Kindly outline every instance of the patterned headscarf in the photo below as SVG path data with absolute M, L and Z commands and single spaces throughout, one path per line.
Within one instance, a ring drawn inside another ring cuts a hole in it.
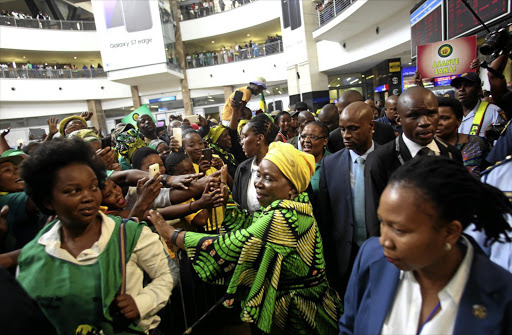
M 146 146 L 146 144 L 139 135 L 139 131 L 135 129 L 129 129 L 128 131 L 120 133 L 116 139 L 116 148 L 117 152 L 130 162 L 133 154 L 137 149 L 141 148 Z
M 210 142 L 215 144 L 218 140 L 222 134 L 224 130 L 227 130 L 226 126 L 220 125 L 219 126 L 211 127 L 210 130 L 205 139 Z
M 315 172 L 315 159 L 313 155 L 297 150 L 291 144 L 280 142 L 274 142 L 269 145 L 269 150 L 264 159 L 268 160 L 275 164 L 279 169 L 292 183 L 298 192 L 301 193 L 305 191 L 309 184 L 312 176 Z
M 86 128 L 87 126 L 87 121 L 83 118 L 77 115 L 73 115 L 63 119 L 59 124 L 58 126 L 59 132 L 60 133 L 62 137 L 66 137 L 65 132 L 65 128 L 68 123 L 74 120 L 79 120 L 83 123 Z
M 92 130 L 88 129 L 81 129 L 83 130 L 78 130 L 74 131 L 66 136 L 66 138 L 70 139 L 76 137 L 80 138 L 86 142 L 91 142 L 95 140 L 100 140 L 99 136 Z

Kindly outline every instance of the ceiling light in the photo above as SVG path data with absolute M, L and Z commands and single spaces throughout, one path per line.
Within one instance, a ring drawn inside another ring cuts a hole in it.
M 354 80 L 349 83 L 352 84 L 358 81 L 358 79 L 354 79 Z
M 27 56 L 23 56 L 24 60 L 26 57 Z
M 77 59 L 77 57 L 75 56 L 72 58 Z
M 150 107 L 154 108 L 158 108 L 160 106 L 156 105 L 151 105 Z
M 412 65 L 412 62 L 409 62 L 408 65 Z
M 374 77 L 374 75 L 370 75 L 372 76 L 367 77 L 367 79 L 370 79 Z
M 351 79 L 351 77 L 349 77 L 345 80 L 350 81 Z
M 250 37 L 250 34 L 247 34 L 247 37 Z
M 340 80 L 340 78 L 337 78 L 337 80 Z
M 213 44 L 216 42 L 214 41 L 210 42 Z

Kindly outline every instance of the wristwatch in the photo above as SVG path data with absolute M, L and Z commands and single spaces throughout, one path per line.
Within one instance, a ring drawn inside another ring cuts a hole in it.
M 185 230 L 181 228 L 176 228 L 173 233 L 170 240 L 171 244 L 174 244 L 172 245 L 177 246 L 176 241 L 180 232 Z

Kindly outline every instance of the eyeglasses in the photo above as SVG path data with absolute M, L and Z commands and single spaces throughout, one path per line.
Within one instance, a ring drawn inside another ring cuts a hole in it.
M 312 135 L 302 135 L 301 133 L 300 137 L 305 140 L 309 138 L 312 141 L 316 141 L 322 139 L 327 137 L 325 136 L 319 137 Z

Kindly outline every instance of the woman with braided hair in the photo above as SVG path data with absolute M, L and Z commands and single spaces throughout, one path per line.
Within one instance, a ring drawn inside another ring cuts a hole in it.
M 506 220 L 506 215 L 512 213 L 512 205 L 501 191 L 476 179 L 460 163 L 443 157 L 430 156 L 411 160 L 397 170 L 392 176 L 381 197 L 378 212 L 380 222 L 381 236 L 369 239 L 362 245 L 354 265 L 344 301 L 345 313 L 339 322 L 341 334 L 510 334 L 512 321 L 512 275 L 479 253 L 462 233 L 472 222 L 477 230 L 484 230 L 488 241 L 510 240 L 506 233 L 512 230 Z

